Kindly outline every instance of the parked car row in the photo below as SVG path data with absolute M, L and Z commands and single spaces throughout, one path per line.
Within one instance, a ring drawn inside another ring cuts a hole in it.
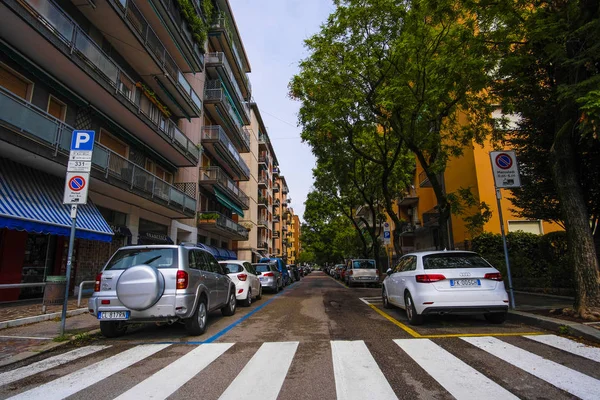
M 99 320 L 102 334 L 107 337 L 118 337 L 125 333 L 129 324 L 182 322 L 190 335 L 200 335 L 206 331 L 208 313 L 219 309 L 225 317 L 235 314 L 238 302 L 245 306 L 250 306 L 254 300 L 260 300 L 264 289 L 277 293 L 292 282 L 290 274 L 280 258 L 265 258 L 254 264 L 247 261 L 218 261 L 202 244 L 184 244 L 178 245 L 162 245 L 130 246 L 119 248 L 96 277 L 94 292 L 88 303 L 89 312 Z
M 342 281 L 350 287 L 357 285 L 379 285 L 380 274 L 376 266 L 375 260 L 371 259 L 350 259 L 344 264 L 337 264 L 331 267 L 325 267 L 325 272 L 334 278 Z

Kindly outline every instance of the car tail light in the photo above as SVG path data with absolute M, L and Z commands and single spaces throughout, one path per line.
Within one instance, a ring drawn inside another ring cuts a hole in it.
M 502 281 L 503 279 L 501 273 L 488 273 L 484 275 L 484 279 L 487 279 L 497 281 Z
M 237 277 L 240 281 L 246 281 L 247 277 L 247 274 L 238 274 Z
M 101 300 L 101 304 L 104 305 L 108 305 L 110 304 L 110 300 Z
M 444 275 L 440 274 L 425 274 L 421 275 L 416 275 L 415 277 L 417 282 L 424 283 L 431 283 L 439 281 L 446 279 Z
M 376 270 L 376 275 L 379 276 L 380 274 L 380 272 L 377 268 Z
M 188 286 L 188 275 L 186 271 L 178 270 L 176 276 L 176 289 L 186 289 Z
M 96 276 L 95 281 L 94 292 L 99 292 L 101 288 L 101 281 L 102 273 L 98 273 Z
M 274 273 L 272 272 L 265 272 L 267 273 L 263 273 L 262 275 L 268 277 L 274 277 Z

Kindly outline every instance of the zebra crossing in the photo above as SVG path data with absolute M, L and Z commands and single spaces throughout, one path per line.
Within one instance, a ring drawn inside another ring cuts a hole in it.
M 431 379 L 445 391 L 442 397 L 453 397 L 457 399 L 514 399 L 527 396 L 520 392 L 522 384 L 513 384 L 507 379 L 498 379 L 491 370 L 499 363 L 505 363 L 526 376 L 568 397 L 575 396 L 582 399 L 598 399 L 600 392 L 600 348 L 587 346 L 572 340 L 554 335 L 522 336 L 512 342 L 490 336 L 443 339 L 384 339 L 380 341 L 332 341 L 327 343 L 331 373 L 320 382 L 331 386 L 330 391 L 323 391 L 323 397 L 343 400 L 403 398 L 412 378 Z M 136 380 L 99 397 L 94 391 L 94 398 L 139 399 L 188 398 L 251 399 L 279 399 L 287 379 L 302 379 L 302 363 L 314 355 L 298 342 L 267 342 L 257 344 L 241 343 L 215 343 L 196 345 L 174 344 L 145 344 L 134 346 L 93 345 L 75 349 L 19 368 L 0 373 L 0 398 L 53 400 L 79 395 L 73 398 L 87 398 L 93 388 L 126 372 Z M 248 355 L 234 378 L 224 383 L 223 391 L 205 396 L 201 393 L 206 387 L 199 382 L 193 396 L 181 389 L 187 385 L 193 385 L 198 375 L 217 380 L 222 376 L 217 371 L 211 378 L 211 370 L 223 371 L 235 352 Z M 392 371 L 382 364 L 382 348 L 386 359 L 393 359 L 405 366 L 415 375 L 409 378 L 402 374 L 391 377 Z M 568 367 L 560 360 L 552 360 L 547 354 L 566 356 Z M 289 389 L 284 397 L 307 398 L 304 393 L 290 394 Z M 449 343 L 455 343 L 460 351 L 450 349 Z M 540 397 L 553 397 L 540 393 Z

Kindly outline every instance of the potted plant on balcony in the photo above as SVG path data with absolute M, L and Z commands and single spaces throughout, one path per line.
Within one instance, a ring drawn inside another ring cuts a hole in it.
M 219 218 L 219 214 L 217 213 L 205 212 L 201 212 L 199 213 L 198 214 L 198 223 L 216 223 L 217 219 Z

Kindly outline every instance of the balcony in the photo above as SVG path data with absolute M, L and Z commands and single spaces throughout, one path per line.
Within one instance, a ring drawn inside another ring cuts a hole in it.
M 268 250 L 268 243 L 266 241 L 262 241 L 257 244 L 257 248 L 260 250 Z
M 170 110 L 162 108 L 151 102 L 139 85 L 131 78 L 67 15 L 50 0 L 26 0 L 22 3 L 9 0 L 5 4 L 11 7 L 20 18 L 10 12 L 6 12 L 0 27 L 0 35 L 22 51 L 24 55 L 83 97 L 87 99 L 97 108 L 149 146 L 160 151 L 169 161 L 178 166 L 190 166 L 198 164 L 199 150 L 176 126 L 167 116 Z
M 197 221 L 198 227 L 209 232 L 211 232 L 235 241 L 244 241 L 248 240 L 248 230 L 243 226 L 237 223 L 219 212 L 211 211 L 204 211 L 202 212 L 198 212 L 197 217 Z
M 257 223 L 257 224 L 259 227 L 268 228 L 269 224 L 269 221 L 266 219 L 259 219 Z
M 109 0 L 94 2 L 95 7 L 77 7 L 95 27 L 99 29 L 114 48 L 136 72 L 145 77 L 153 77 L 153 79 L 147 79 L 147 83 L 155 93 L 165 93 L 164 100 L 175 116 L 182 118 L 200 117 L 202 113 L 202 103 L 183 75 L 178 66 L 137 5 L 133 0 Z M 33 2 L 38 0 L 25 0 Z
M 92 177 L 99 181 L 93 183 L 96 191 L 100 191 L 105 194 L 140 206 L 146 201 L 153 203 L 152 208 L 166 215 L 164 208 L 157 209 L 156 205 L 168 208 L 170 216 L 177 217 L 193 217 L 196 209 L 196 199 L 187 195 L 182 191 L 146 170 L 98 143 L 95 143 L 92 161 Z M 48 148 L 49 154 L 53 155 L 55 161 L 65 165 L 69 152 L 73 128 L 33 105 L 12 94 L 0 87 L 0 123 L 22 135 Z
M 251 97 L 251 87 L 250 80 L 246 72 L 249 72 L 250 68 L 245 59 L 242 59 L 238 50 L 238 45 L 233 36 L 233 32 L 235 32 L 235 27 L 231 27 L 229 19 L 222 13 L 213 23 L 209 31 L 209 41 L 214 49 L 224 52 L 226 56 L 229 60 L 234 60 L 232 70 L 236 76 L 236 80 L 242 83 L 240 89 L 242 90 L 243 98 L 248 99 Z
M 258 140 L 259 145 L 267 145 L 268 141 L 269 142 L 267 134 L 259 133 Z
M 278 166 L 274 166 L 273 169 L 273 175 L 275 176 L 279 176 L 280 174 L 280 170 Z
M 282 194 L 287 195 L 289 192 L 289 190 L 287 186 L 284 186 L 282 190 Z
M 202 144 L 209 153 L 219 161 L 219 165 L 231 175 L 242 181 L 248 181 L 250 178 L 250 170 L 228 137 L 220 126 L 216 125 L 202 127 L 201 134 Z
M 268 206 L 268 202 L 267 198 L 259 195 L 257 201 L 258 206 L 261 207 L 266 207 Z
M 272 189 L 273 191 L 273 193 L 275 193 L 279 192 L 280 188 L 280 185 L 278 184 L 274 184 Z
M 260 153 L 258 159 L 259 166 L 261 166 L 268 169 L 270 165 L 271 162 L 270 157 L 267 153 L 263 152 L 264 153 Z
M 275 231 L 274 233 L 273 231 L 273 238 L 276 239 L 280 238 L 280 233 L 279 231 Z
M 268 187 L 269 179 L 265 176 L 260 176 L 258 180 L 258 183 L 259 187 L 262 186 L 266 188 Z
M 250 199 L 219 167 L 210 167 L 208 168 L 200 168 L 199 184 L 207 188 L 213 192 L 215 186 L 228 195 L 228 197 L 243 209 L 248 211 L 250 204 Z
M 411 206 L 417 204 L 419 199 L 415 188 L 411 187 L 411 188 L 406 189 L 401 197 L 398 202 L 399 207 L 400 206 Z
M 420 188 L 421 187 L 432 187 L 431 183 L 425 171 L 421 171 L 419 174 L 418 179 Z
M 249 100 L 243 96 L 233 71 L 223 52 L 215 52 L 211 53 L 207 53 L 205 56 L 207 72 L 211 79 L 222 79 L 226 86 L 229 92 L 235 94 L 234 99 L 239 109 L 243 112 L 245 119 L 245 125 L 250 124 L 249 115 L 250 111 L 248 105 L 249 104 L 244 101 Z M 224 76 L 227 79 L 223 79 Z
M 181 67 L 184 72 L 202 72 L 205 60 L 201 47 L 203 43 L 199 44 L 193 36 L 192 31 L 187 22 L 182 16 L 180 8 L 177 0 L 151 0 L 149 1 L 142 1 L 137 4 L 155 30 L 155 31 L 177 63 Z M 197 5 L 194 0 L 194 5 Z
M 235 144 L 237 149 L 243 152 L 250 152 L 250 137 L 247 131 L 243 130 L 244 120 L 241 113 L 238 110 L 221 80 L 208 80 L 205 85 L 205 99 L 206 111 L 216 123 L 226 128 Z
M 276 223 L 280 222 L 280 217 L 279 215 L 275 215 L 273 218 L 273 222 Z

